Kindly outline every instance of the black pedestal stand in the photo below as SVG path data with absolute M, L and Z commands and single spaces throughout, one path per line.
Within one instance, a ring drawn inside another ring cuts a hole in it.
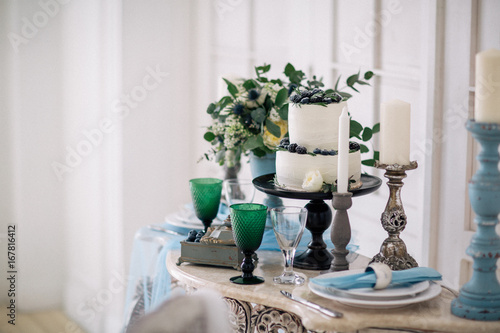
M 323 238 L 323 234 L 330 226 L 332 222 L 332 211 L 329 205 L 324 202 L 324 200 L 331 200 L 333 196 L 331 192 L 327 193 L 321 192 L 303 192 L 283 189 L 275 186 L 274 181 L 275 174 L 269 174 L 254 178 L 253 183 L 257 189 L 265 193 L 285 198 L 311 200 L 304 206 L 308 211 L 308 215 L 306 227 L 312 234 L 312 239 L 306 251 L 296 256 L 294 260 L 294 267 L 299 268 L 313 270 L 326 270 L 330 269 L 333 256 L 328 250 Z M 373 192 L 381 186 L 382 182 L 380 178 L 369 175 L 361 175 L 362 186 L 357 189 L 351 190 L 354 197 L 368 194 Z

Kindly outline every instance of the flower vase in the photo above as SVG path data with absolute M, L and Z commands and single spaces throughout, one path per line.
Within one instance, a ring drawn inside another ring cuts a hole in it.
M 262 157 L 258 157 L 252 153 L 250 155 L 250 159 L 251 173 L 253 178 L 268 174 L 276 174 L 276 153 L 268 154 Z M 281 198 L 271 195 L 267 195 L 263 202 L 269 209 L 284 205 Z
M 234 166 L 230 167 L 224 165 L 224 180 L 231 179 L 236 179 L 238 178 L 238 174 L 241 168 L 241 164 L 240 163 L 236 163 Z

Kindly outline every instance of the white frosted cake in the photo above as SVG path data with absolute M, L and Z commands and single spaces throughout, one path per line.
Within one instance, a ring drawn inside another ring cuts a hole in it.
M 280 144 L 276 156 L 276 185 L 283 188 L 292 190 L 314 192 L 321 191 L 336 183 L 337 178 L 338 148 L 338 128 L 339 118 L 343 109 L 348 104 L 341 101 L 341 96 L 336 94 L 337 100 L 331 98 L 318 88 L 305 93 L 292 95 L 290 99 L 293 103 L 289 103 L 288 120 L 289 139 L 285 138 Z M 361 158 L 358 144 L 351 142 L 349 158 L 349 175 L 351 188 L 361 187 Z M 301 103 L 307 96 L 306 103 Z M 311 104 L 311 100 L 317 102 Z

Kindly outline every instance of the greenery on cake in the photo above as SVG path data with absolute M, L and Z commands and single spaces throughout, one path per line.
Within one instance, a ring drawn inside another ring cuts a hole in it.
M 329 192 L 333 192 L 331 193 L 337 192 L 337 180 L 335 180 L 334 184 L 331 184 L 323 182 L 323 186 L 321 188 L 321 192 L 327 193 Z M 349 180 L 348 187 L 348 191 L 352 190 L 351 189 L 351 185 L 356 183 L 356 181 L 351 177 Z
M 346 82 L 346 86 L 340 89 L 338 87 L 341 76 L 339 76 L 333 89 L 322 90 L 320 87 L 324 87 L 322 79 L 318 80 L 313 75 L 314 81 L 308 81 L 308 87 L 296 87 L 290 97 L 290 102 L 291 102 L 299 106 L 302 104 L 309 104 L 325 106 L 332 103 L 339 103 L 347 100 L 353 96 L 349 93 L 342 90 L 349 88 L 359 93 L 359 91 L 354 85 L 371 85 L 367 82 L 375 75 L 372 71 L 367 71 L 362 75 L 363 80 L 360 79 L 361 72 L 359 70 L 358 73 L 349 76 Z
M 228 94 L 217 101 L 210 103 L 206 111 L 213 119 L 212 125 L 208 126 L 204 134 L 204 139 L 212 144 L 211 149 L 203 156 L 208 160 L 213 160 L 220 165 L 234 167 L 240 162 L 241 156 L 252 153 L 259 158 L 275 152 L 278 145 L 288 132 L 288 106 L 290 102 L 290 96 L 300 94 L 309 94 L 309 104 L 321 104 L 325 105 L 349 99 L 353 95 L 342 90 L 349 89 L 359 92 L 355 85 L 370 85 L 367 81 L 373 77 L 373 72 L 367 72 L 360 76 L 360 72 L 347 78 L 345 87 L 339 89 L 340 75 L 333 89 L 322 90 L 324 83 L 314 75 L 309 80 L 304 72 L 297 69 L 290 63 L 285 66 L 283 73 L 287 79 L 277 78 L 273 79 L 266 77 L 272 65 L 255 66 L 255 77 L 244 79 L 233 80 L 223 79 L 227 86 Z M 351 119 L 351 136 L 363 140 L 377 132 L 376 128 L 363 127 L 357 122 Z M 374 165 L 374 158 L 361 162 L 366 165 Z M 369 151 L 367 146 L 361 145 L 361 152 Z

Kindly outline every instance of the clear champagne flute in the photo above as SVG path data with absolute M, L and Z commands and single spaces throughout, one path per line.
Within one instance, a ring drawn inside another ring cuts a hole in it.
M 292 206 L 282 206 L 282 207 L 271 208 L 271 220 L 276 238 L 284 256 L 284 270 L 281 275 L 273 278 L 273 283 L 284 284 L 292 284 L 299 285 L 304 283 L 305 279 L 301 276 L 297 275 L 293 270 L 293 261 L 296 249 L 302 236 L 305 226 L 307 218 L 307 209 L 305 208 Z

